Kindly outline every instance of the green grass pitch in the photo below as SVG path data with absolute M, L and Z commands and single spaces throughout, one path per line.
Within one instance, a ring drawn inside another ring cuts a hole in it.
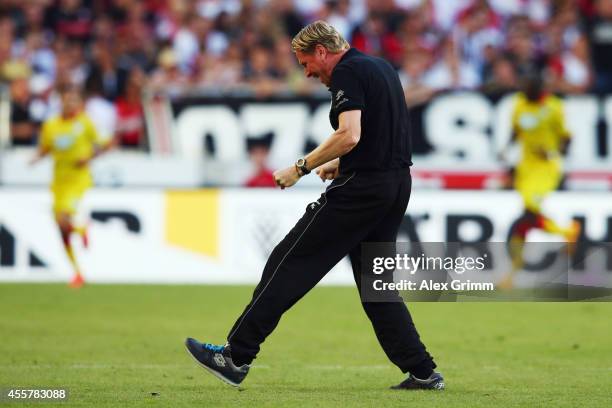
M 612 303 L 414 303 L 410 307 L 422 336 L 446 378 L 447 388 L 444 392 L 405 392 L 388 390 L 389 386 L 402 380 L 404 375 L 387 361 L 360 306 L 355 288 L 322 287 L 316 289 L 284 316 L 278 328 L 265 343 L 241 391 L 225 385 L 193 363 L 182 346 L 186 335 L 219 344 L 250 297 L 252 287 L 92 285 L 75 292 L 62 285 L 4 284 L 0 286 L 0 387 L 69 387 L 69 402 L 31 406 L 139 407 L 220 406 L 268 407 L 345 406 L 460 407 L 612 407 Z M 22 402 L 11 406 L 28 406 Z

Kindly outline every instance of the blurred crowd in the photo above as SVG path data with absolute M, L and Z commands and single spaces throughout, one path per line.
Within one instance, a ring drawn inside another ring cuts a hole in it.
M 87 110 L 99 119 L 102 136 L 116 136 L 124 147 L 143 148 L 145 127 L 141 96 L 144 91 L 167 93 L 171 97 L 188 93 L 230 93 L 265 97 L 275 93 L 300 94 L 326 91 L 318 82 L 305 78 L 290 49 L 290 39 L 306 24 L 319 18 L 329 21 L 356 47 L 368 53 L 386 58 L 398 69 L 410 105 L 422 105 L 438 92 L 461 89 L 479 90 L 492 94 L 503 94 L 517 89 L 521 75 L 535 69 L 543 72 L 551 90 L 558 93 L 612 92 L 612 0 L 1 0 L 0 7 L 0 80 L 9 84 L 12 102 L 12 144 L 34 144 L 40 122 L 59 110 L 56 88 L 68 82 L 82 85 L 86 94 Z

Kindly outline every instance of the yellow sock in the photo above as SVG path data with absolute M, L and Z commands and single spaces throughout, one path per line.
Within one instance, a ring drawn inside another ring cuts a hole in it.
M 543 229 L 547 232 L 554 234 L 563 235 L 563 236 L 567 235 L 568 231 L 568 229 L 560 227 L 560 226 L 551 219 L 546 217 L 543 217 Z
M 74 251 L 71 244 L 67 243 L 64 247 L 67 255 L 71 264 L 72 265 L 76 275 L 80 275 L 80 269 L 78 265 Z
M 509 250 L 512 267 L 512 274 L 516 273 L 516 271 L 520 270 L 524 267 L 523 251 L 525 240 L 518 236 L 511 236 L 510 241 Z
M 86 226 L 82 225 L 78 226 L 74 226 L 72 230 L 81 236 L 82 236 L 85 234 L 86 230 Z

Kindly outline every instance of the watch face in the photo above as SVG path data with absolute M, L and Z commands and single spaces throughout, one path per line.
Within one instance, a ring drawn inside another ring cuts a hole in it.
M 296 163 L 298 167 L 301 167 L 305 165 L 305 159 L 301 158 L 299 159 L 298 159 Z

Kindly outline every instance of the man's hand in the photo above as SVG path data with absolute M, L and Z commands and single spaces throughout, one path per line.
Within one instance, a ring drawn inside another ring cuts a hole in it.
M 509 150 L 510 149 L 506 148 L 501 151 L 497 153 L 497 160 L 503 163 L 507 163 L 509 160 L 508 158 L 509 154 Z
M 48 151 L 44 149 L 39 149 L 35 155 L 29 160 L 28 164 L 31 166 L 35 165 L 36 164 L 44 158 L 45 158 L 48 153 Z
M 277 185 L 282 189 L 292 186 L 299 180 L 300 176 L 297 169 L 295 165 L 282 170 L 275 171 L 273 174 L 274 179 Z
M 552 153 L 541 147 L 534 149 L 534 153 L 542 160 L 550 160 L 554 157 L 554 153 Z
M 39 155 L 37 155 L 33 157 L 28 161 L 28 165 L 31 166 L 33 166 L 38 163 L 38 162 L 42 160 L 42 157 Z
M 89 164 L 92 159 L 92 157 L 87 157 L 89 158 L 85 158 L 79 159 L 76 163 L 76 167 L 78 168 L 82 168 L 87 165 Z
M 316 174 L 320 177 L 322 181 L 331 180 L 335 179 L 338 175 L 339 169 L 339 159 L 334 159 L 329 162 L 325 163 L 316 170 Z

